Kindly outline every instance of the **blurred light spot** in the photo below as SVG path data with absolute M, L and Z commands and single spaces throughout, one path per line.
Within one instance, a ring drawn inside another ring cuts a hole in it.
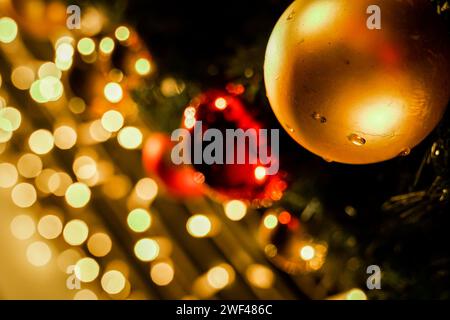
M 283 211 L 283 212 L 279 214 L 278 219 L 280 223 L 285 225 L 290 223 L 291 219 L 291 216 L 289 212 L 285 211 Z
M 57 101 L 63 94 L 64 90 L 62 82 L 56 77 L 52 76 L 48 76 L 36 82 L 39 82 L 39 88 L 40 94 L 44 100 L 45 102 L 52 101 Z
M 35 181 L 36 187 L 42 192 L 47 194 L 51 192 L 49 188 L 49 181 L 52 176 L 56 173 L 56 171 L 52 169 L 45 169 L 36 177 Z
M 110 111 L 105 112 L 102 117 L 101 119 L 101 123 L 104 129 L 109 132 L 116 132 L 120 130 L 124 124 L 124 119 L 121 113 L 115 110 L 108 110 Z
M 247 278 L 252 285 L 259 288 L 263 289 L 267 289 L 271 288 L 274 282 L 274 274 L 271 269 L 263 265 L 259 264 L 251 264 L 246 271 Z
M 221 97 L 216 99 L 214 104 L 216 108 L 220 110 L 224 110 L 228 105 L 227 101 L 225 101 L 227 100 Z
M 109 37 L 104 37 L 100 42 L 99 47 L 101 52 L 105 54 L 109 54 L 114 50 L 115 44 L 113 39 Z
M 269 229 L 273 229 L 278 225 L 278 221 L 277 217 L 273 214 L 270 214 L 265 217 L 263 222 L 265 227 Z
M 73 300 L 98 300 L 98 298 L 96 294 L 90 290 L 88 289 L 82 289 L 75 294 Z
M 158 244 L 155 240 L 147 238 L 143 238 L 145 239 L 141 239 L 135 244 L 134 251 L 135 255 L 141 260 L 147 262 L 156 259 L 159 253 L 159 246 Z
M 95 49 L 95 43 L 91 38 L 85 37 L 81 39 L 80 39 L 77 45 L 77 48 L 80 54 L 85 55 L 89 55 L 93 53 Z
M 227 202 L 224 207 L 226 216 L 231 220 L 234 221 L 238 221 L 245 217 L 247 211 L 247 207 L 245 203 L 239 200 L 232 200 L 228 202 Z
M 210 286 L 214 288 L 219 290 L 224 288 L 229 284 L 230 280 L 230 276 L 227 270 L 222 266 L 216 266 L 209 270 L 207 274 L 207 280 Z
M 102 187 L 103 191 L 109 198 L 117 200 L 118 199 L 125 197 L 131 188 L 131 184 L 127 176 L 123 175 L 118 175 L 112 177 L 105 182 Z
M 140 75 L 146 75 L 150 73 L 151 69 L 151 65 L 149 60 L 145 58 L 139 58 L 135 63 L 135 68 L 136 72 Z
M 77 133 L 72 127 L 64 125 L 55 129 L 54 134 L 54 142 L 56 146 L 60 149 L 65 150 L 71 149 L 76 143 L 77 139 Z
M 83 99 L 82 99 L 78 97 L 75 97 L 71 98 L 68 105 L 70 110 L 74 113 L 77 114 L 83 113 L 85 111 L 86 105 Z
M 97 257 L 103 257 L 105 256 L 111 251 L 112 247 L 112 243 L 111 239 L 107 234 L 99 232 L 100 233 L 96 233 L 89 238 L 87 246 L 88 246 L 89 252 L 93 255 Z
M 91 192 L 89 188 L 86 184 L 77 182 L 79 183 L 75 183 L 68 187 L 65 194 L 65 198 L 67 203 L 74 208 L 81 208 L 87 205 L 89 201 L 91 196 Z
M 133 210 L 128 214 L 127 221 L 129 228 L 135 232 L 144 232 L 150 228 L 152 222 L 150 213 L 146 210 L 144 209 L 138 208 Z
M 107 100 L 112 103 L 117 103 L 121 101 L 123 96 L 123 92 L 122 88 L 118 83 L 114 82 L 109 82 L 111 83 L 106 84 L 104 88 L 104 95 Z
M 150 273 L 152 281 L 156 284 L 160 286 L 165 286 L 167 285 L 173 280 L 174 276 L 174 270 L 172 266 L 168 263 L 164 262 L 159 262 L 153 265 L 152 265 Z
M 313 247 L 309 245 L 305 245 L 307 246 L 303 246 L 300 250 L 300 256 L 303 260 L 308 261 L 313 259 L 315 255 L 315 251 Z
M 38 227 L 38 231 L 41 236 L 47 239 L 55 239 L 61 234 L 63 227 L 61 219 L 58 216 L 54 215 L 46 215 L 39 220 Z
M 3 188 L 9 188 L 16 184 L 18 179 L 18 174 L 17 170 L 15 166 L 9 163 L 0 163 L 0 187 Z
M 19 66 L 12 71 L 11 76 L 11 80 L 14 86 L 19 89 L 22 90 L 28 90 L 31 86 L 34 80 L 35 76 L 35 75 L 32 69 L 28 67 L 24 66 Z
M 89 231 L 88 227 L 85 222 L 81 220 L 76 219 L 68 222 L 64 228 L 63 233 L 64 240 L 69 244 L 75 246 L 80 245 L 85 242 L 88 236 Z
M 19 183 L 12 189 L 11 196 L 14 203 L 15 204 L 19 207 L 24 208 L 30 207 L 36 202 L 37 198 L 37 194 L 35 189 L 34 186 L 28 183 Z
M 56 57 L 58 61 L 64 62 L 71 61 L 74 54 L 74 50 L 73 46 L 70 43 L 64 42 L 60 44 L 59 44 L 56 49 Z
M 367 300 L 367 296 L 366 295 L 362 290 L 358 289 L 352 289 L 347 293 L 346 300 Z
M 37 267 L 46 266 L 44 265 L 48 264 L 52 256 L 52 252 L 47 244 L 41 241 L 37 241 L 30 244 L 27 249 L 26 254 L 28 261 L 33 265 Z
M 210 233 L 212 226 L 210 219 L 207 216 L 198 214 L 193 216 L 188 219 L 187 224 L 187 230 L 193 237 L 197 237 L 199 238 L 207 236 Z
M 163 80 L 161 84 L 161 90 L 162 94 L 166 97 L 172 97 L 181 94 L 184 90 L 186 85 L 182 82 L 170 77 L 168 77 Z
M 57 196 L 63 196 L 65 195 L 67 190 L 72 183 L 72 179 L 67 173 L 63 172 L 54 172 L 50 177 L 48 181 L 48 191 L 52 193 Z
M 123 290 L 125 288 L 126 280 L 123 274 L 119 271 L 115 270 L 112 270 L 107 272 L 102 276 L 101 283 L 103 290 L 109 294 L 117 294 Z
M 51 76 L 52 77 L 54 77 L 60 79 L 62 74 L 60 70 L 53 62 L 47 62 L 43 64 L 42 64 L 39 69 L 38 71 L 38 75 L 40 79 Z
M 130 32 L 128 28 L 124 26 L 119 26 L 115 31 L 115 37 L 120 41 L 125 41 L 129 38 L 130 34 Z
M 73 170 L 77 177 L 80 179 L 86 180 L 92 178 L 97 172 L 97 165 L 95 161 L 91 157 L 87 156 L 81 156 L 77 158 L 76 158 L 73 164 Z
M 11 221 L 10 228 L 11 232 L 15 238 L 19 239 L 20 240 L 26 240 L 30 238 L 34 235 L 35 231 L 35 223 L 33 219 L 28 215 L 18 215 Z
M 143 136 L 141 132 L 138 128 L 134 127 L 123 127 L 125 128 L 121 129 L 119 133 L 117 138 L 119 143 L 123 148 L 128 149 L 136 149 L 142 144 Z
M 16 22 L 12 19 L 8 17 L 4 17 L 0 19 L 0 42 L 7 43 L 13 42 L 16 37 L 18 32 L 18 28 Z
M 140 180 L 137 183 L 135 188 L 137 196 L 143 200 L 149 201 L 154 199 L 156 196 L 158 192 L 158 186 L 156 182 L 152 179 L 150 178 L 144 178 Z
M 88 283 L 93 281 L 98 277 L 100 268 L 98 264 L 93 258 L 88 257 L 80 259 L 76 264 L 75 267 L 75 274 L 76 276 L 80 281 Z
M 22 120 L 20 111 L 15 108 L 11 107 L 7 107 L 5 108 L 0 108 L 0 120 L 6 121 L 8 127 L 6 128 L 5 126 L 1 127 L 0 128 L 6 131 L 13 131 L 17 130 L 20 126 Z
M 42 155 L 42 154 L 46 154 L 51 151 L 54 146 L 54 139 L 52 134 L 49 130 L 39 129 L 31 134 L 29 138 L 28 143 L 30 148 L 34 153 Z
M 40 157 L 34 154 L 31 153 L 27 153 L 25 154 L 19 158 L 17 166 L 19 172 L 23 177 L 28 178 L 32 178 L 36 177 L 41 173 L 43 166 L 42 161 Z
M 95 120 L 90 124 L 89 129 L 89 133 L 93 140 L 97 141 L 98 142 L 102 142 L 106 141 L 111 137 L 111 133 L 105 130 L 102 125 L 100 120 Z
M 260 181 L 264 179 L 266 176 L 266 169 L 264 167 L 260 166 L 259 166 L 255 169 L 254 174 L 256 179 Z

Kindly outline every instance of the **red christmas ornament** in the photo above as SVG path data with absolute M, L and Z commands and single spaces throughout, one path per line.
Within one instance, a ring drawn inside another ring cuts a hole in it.
M 232 164 L 225 164 L 228 150 L 224 147 L 223 152 L 224 164 L 194 164 L 195 169 L 202 173 L 205 178 L 205 182 L 216 197 L 227 199 L 238 199 L 250 201 L 256 206 L 269 206 L 273 201 L 280 200 L 287 185 L 285 181 L 285 173 L 279 172 L 273 175 L 267 175 L 267 165 L 263 165 L 258 152 L 252 152 L 247 139 L 247 143 L 235 143 L 234 148 L 234 156 L 245 151 L 246 159 L 245 164 L 240 164 L 236 161 Z M 185 110 L 183 127 L 190 130 L 192 138 L 194 137 L 195 129 L 195 124 L 201 121 L 202 125 L 201 131 L 204 132 L 209 129 L 218 129 L 224 138 L 223 145 L 227 143 L 226 129 L 241 129 L 245 132 L 249 129 L 253 129 L 257 132 L 264 127 L 255 120 L 238 97 L 225 91 L 217 90 L 209 90 L 193 100 Z M 268 154 L 270 154 L 270 145 L 267 140 L 256 134 L 258 151 L 262 148 L 268 148 Z M 278 155 L 270 155 L 271 161 L 279 162 Z
M 143 154 L 142 156 L 144 168 L 148 174 L 157 176 L 163 183 L 171 194 L 171 195 L 179 197 L 188 197 L 201 196 L 204 190 L 202 174 L 197 173 L 190 165 L 174 165 L 171 159 L 171 154 L 173 143 L 166 134 L 158 133 L 153 133 L 147 140 L 143 149 Z

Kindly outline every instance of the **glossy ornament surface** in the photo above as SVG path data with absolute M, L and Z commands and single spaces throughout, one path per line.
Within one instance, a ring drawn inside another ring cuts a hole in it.
M 266 53 L 265 66 L 265 82 L 269 101 L 280 123 L 299 144 L 328 161 L 355 164 L 375 163 L 393 158 L 399 155 L 406 155 L 432 131 L 443 116 L 450 94 L 450 42 L 438 15 L 429 1 L 420 0 L 388 1 L 377 1 L 377 8 L 372 7 L 374 1 L 366 0 L 356 1 L 334 0 L 297 0 L 285 11 L 276 25 L 270 38 Z M 379 12 L 381 29 L 370 29 L 377 23 L 375 12 Z

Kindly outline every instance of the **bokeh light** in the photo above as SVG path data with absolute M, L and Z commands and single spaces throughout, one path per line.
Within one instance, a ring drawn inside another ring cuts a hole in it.
M 15 185 L 18 179 L 18 173 L 16 168 L 13 164 L 9 163 L 0 163 L 0 188 L 9 188 Z
M 115 31 L 115 35 L 116 39 L 120 41 L 124 41 L 128 40 L 128 39 L 130 35 L 130 30 L 125 26 L 119 26 Z
M 112 243 L 111 239 L 107 234 L 100 232 L 93 234 L 89 239 L 87 244 L 89 252 L 93 255 L 97 257 L 102 257 L 106 256 L 110 252 L 112 247 Z
M 139 198 L 143 200 L 149 201 L 154 199 L 156 196 L 158 192 L 158 188 L 157 184 L 153 179 L 149 178 L 144 178 L 140 180 L 139 180 L 135 187 L 136 193 Z
M 17 166 L 19 172 L 23 177 L 28 178 L 32 178 L 36 177 L 41 173 L 43 166 L 43 165 L 42 161 L 40 157 L 34 154 L 30 153 L 26 153 L 19 158 Z
M 4 18 L 0 18 L 0 42 L 5 43 L 10 43 L 15 40 L 16 37 L 18 32 L 18 28 L 16 22 L 12 19 L 8 17 L 2 17 Z
M 75 267 L 75 274 L 76 276 L 80 281 L 88 283 L 93 281 L 98 277 L 100 269 L 99 264 L 92 258 L 88 257 L 80 259 L 76 264 Z
M 63 226 L 61 219 L 57 216 L 55 215 L 47 215 L 42 217 L 39 221 L 38 226 L 38 231 L 41 236 L 47 239 L 54 239 L 58 237 L 62 232 Z
M 134 250 L 135 254 L 137 257 L 139 259 L 146 262 L 156 259 L 159 253 L 159 246 L 158 244 L 155 240 L 147 238 L 143 238 L 145 239 L 140 239 L 135 245 Z
M 35 203 L 37 199 L 37 195 L 36 190 L 32 184 L 28 183 L 19 183 L 13 188 L 11 193 L 11 197 L 15 205 L 22 208 L 26 208 L 30 207 Z
M 54 132 L 54 143 L 59 149 L 63 150 L 67 150 L 72 148 L 76 144 L 77 140 L 77 134 L 75 130 L 71 127 L 66 125 L 62 125 L 62 126 L 57 127 Z
M 102 117 L 101 119 L 101 123 L 104 129 L 109 132 L 116 132 L 120 130 L 124 124 L 124 119 L 121 113 L 115 110 L 108 110 L 110 111 L 105 112 Z
M 104 95 L 107 100 L 112 103 L 117 103 L 121 101 L 123 97 L 123 92 L 122 88 L 119 83 L 114 82 L 110 82 L 105 85 L 104 90 Z
M 172 265 L 166 262 L 159 262 L 152 265 L 150 273 L 151 278 L 153 282 L 159 286 L 165 286 L 171 283 L 174 277 L 174 270 Z
M 117 138 L 119 143 L 123 148 L 128 149 L 136 149 L 142 144 L 143 136 L 141 132 L 138 128 L 134 127 L 123 127 L 125 128 L 121 129 L 119 133 Z
M 101 281 L 101 285 L 103 289 L 104 290 L 109 294 L 117 294 L 121 292 L 125 287 L 126 283 L 126 279 L 124 275 L 119 271 L 115 270 L 110 270 L 103 275 Z
M 135 63 L 135 68 L 136 72 L 140 75 L 146 75 L 150 73 L 151 71 L 151 65 L 149 60 L 145 58 L 139 58 Z
M 28 141 L 29 146 L 32 151 L 37 154 L 41 155 L 46 154 L 52 150 L 54 146 L 54 139 L 52 134 L 50 131 L 43 129 L 39 129 L 31 134 Z
M 193 216 L 188 219 L 187 224 L 187 229 L 189 233 L 190 234 L 194 237 L 198 237 L 199 238 L 207 236 L 210 233 L 212 226 L 210 219 L 207 216 L 199 214 Z
M 66 202 L 72 207 L 75 208 L 81 208 L 87 205 L 91 197 L 91 192 L 89 188 L 86 184 L 77 182 L 73 184 L 67 188 L 65 195 Z
M 11 232 L 14 237 L 20 240 L 26 240 L 31 238 L 34 234 L 36 229 L 34 220 L 28 215 L 23 214 L 15 217 L 14 218 L 11 222 L 10 227 Z
M 77 246 L 83 244 L 86 240 L 88 236 L 89 230 L 89 229 L 85 222 L 81 220 L 77 219 L 68 222 L 64 228 L 63 233 L 64 240 L 69 244 L 75 246 Z
M 250 283 L 254 286 L 263 289 L 267 289 L 271 288 L 274 282 L 274 274 L 271 269 L 263 265 L 259 264 L 252 264 L 247 268 L 246 273 L 247 278 Z
M 148 230 L 150 228 L 151 224 L 151 217 L 150 213 L 146 210 L 141 208 L 137 208 L 137 209 L 132 210 L 129 214 L 127 218 L 127 223 L 130 229 L 134 231 L 135 232 L 144 232 Z
M 49 247 L 45 242 L 39 241 L 38 241 L 31 243 L 27 248 L 26 253 L 27 259 L 32 266 L 41 267 L 46 265 L 50 262 L 52 255 L 51 249 Z
M 227 202 L 226 202 L 224 206 L 225 213 L 228 218 L 233 221 L 238 221 L 244 218 L 246 214 L 247 210 L 247 207 L 245 203 L 239 200 L 232 200 Z

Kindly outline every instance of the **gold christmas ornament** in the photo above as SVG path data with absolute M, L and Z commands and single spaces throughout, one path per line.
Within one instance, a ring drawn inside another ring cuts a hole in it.
M 274 29 L 268 44 L 265 63 L 265 82 L 269 100 L 278 119 L 282 125 L 296 141 L 307 149 L 329 161 L 353 164 L 363 164 L 379 162 L 401 155 L 406 155 L 433 130 L 443 115 L 450 96 L 450 44 L 446 27 L 439 22 L 440 18 L 428 0 L 382 0 L 375 3 L 370 0 L 351 1 L 345 0 L 297 0 L 283 14 Z

